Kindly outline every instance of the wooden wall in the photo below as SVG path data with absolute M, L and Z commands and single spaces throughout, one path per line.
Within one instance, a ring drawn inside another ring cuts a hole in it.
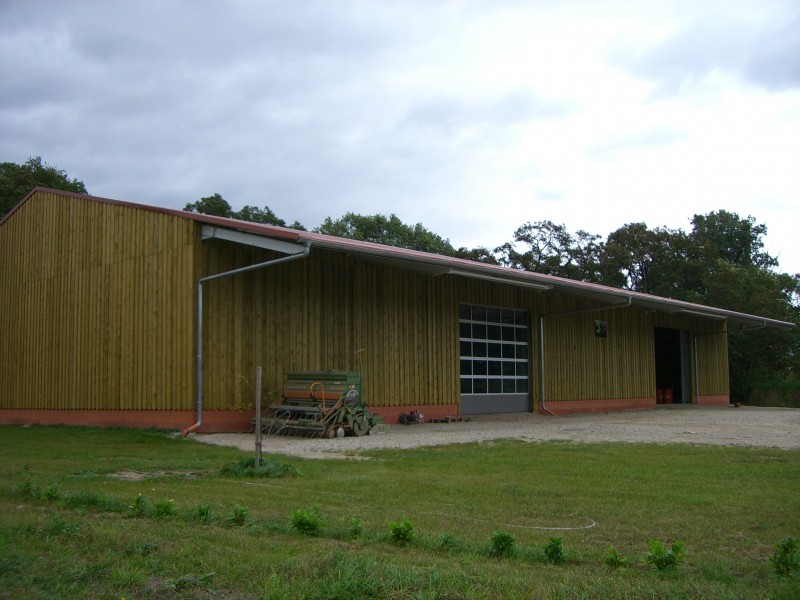
M 200 239 L 200 223 L 174 215 L 38 192 L 1 226 L 0 250 L 3 266 L 0 293 L 0 409 L 193 409 L 195 398 L 195 336 L 196 286 L 198 278 L 263 261 L 278 255 L 225 241 Z M 531 388 L 535 400 L 539 394 L 539 316 L 602 304 L 551 291 L 540 292 L 449 275 L 433 276 L 370 262 L 313 247 L 310 257 L 209 282 L 204 285 L 203 388 L 205 410 L 251 410 L 256 366 L 264 367 L 263 390 L 277 400 L 289 370 L 357 370 L 363 372 L 365 397 L 372 406 L 453 405 L 459 402 L 458 305 L 465 303 L 524 310 L 530 314 Z M 548 402 L 653 397 L 655 393 L 653 330 L 655 326 L 687 329 L 691 335 L 724 331 L 724 322 L 650 312 L 637 307 L 545 318 L 546 397 Z M 698 336 L 701 395 L 728 393 L 727 348 L 725 334 Z M 594 319 L 607 320 L 607 338 L 594 336 Z
M 104 203 L 38 192 L 5 221 L 0 232 L 0 255 L 3 264 L 0 291 L 0 407 L 23 409 L 156 409 L 191 408 L 193 400 L 193 300 L 195 223 L 177 217 Z
M 446 281 L 409 271 L 387 269 L 376 264 L 355 260 L 338 253 L 314 249 L 308 258 L 210 282 L 205 285 L 204 352 L 204 406 L 214 409 L 251 407 L 255 368 L 263 366 L 263 389 L 277 399 L 289 370 L 357 370 L 363 372 L 365 396 L 372 405 L 441 404 L 458 402 L 458 312 L 446 293 Z M 216 273 L 269 259 L 269 253 L 213 239 L 206 246 L 207 273 Z
M 372 406 L 449 405 L 459 402 L 458 304 L 467 303 L 525 310 L 530 314 L 532 393 L 539 400 L 539 316 L 547 313 L 603 306 L 599 303 L 552 291 L 541 292 L 451 275 L 433 276 L 372 263 L 331 251 L 312 249 L 309 258 L 209 283 L 207 289 L 204 388 L 207 408 L 246 408 L 252 405 L 252 386 L 256 365 L 263 365 L 265 388 L 277 398 L 288 370 L 359 370 L 364 374 L 365 396 Z M 691 335 L 721 326 L 719 322 L 683 316 L 679 319 L 639 308 L 622 308 L 574 315 L 556 315 L 545 317 L 546 398 L 551 401 L 655 398 L 654 326 L 688 329 Z M 701 394 L 727 394 L 727 358 L 724 335 L 700 337 Z M 269 257 L 267 252 L 216 240 L 204 244 L 207 275 L 261 261 Z M 608 337 L 594 337 L 594 320 L 607 320 Z

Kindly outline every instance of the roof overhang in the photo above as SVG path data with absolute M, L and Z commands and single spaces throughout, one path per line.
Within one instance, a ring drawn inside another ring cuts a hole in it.
M 201 234 L 202 240 L 213 239 L 219 239 L 245 245 L 257 247 L 291 255 L 304 253 L 305 249 L 303 245 L 298 244 L 260 235 L 256 235 L 236 230 L 208 225 L 203 225 Z
M 774 319 L 616 288 L 457 258 L 314 233 L 213 217 L 213 225 L 203 224 L 203 239 L 215 238 L 292 254 L 304 252 L 304 246 L 335 251 L 376 263 L 398 268 L 411 270 L 435 277 L 443 276 L 464 277 L 539 291 L 554 291 L 582 297 L 613 306 L 624 302 L 644 309 L 734 323 L 744 328 L 765 327 L 784 330 L 794 328 L 795 324 Z M 203 221 L 206 216 L 193 214 L 192 218 Z
M 449 276 L 477 278 L 484 281 L 543 291 L 551 290 L 587 298 L 606 303 L 611 306 L 630 301 L 630 305 L 651 310 L 717 320 L 726 320 L 746 328 L 761 327 L 787 330 L 796 327 L 794 323 L 615 288 L 457 258 L 303 231 L 288 228 L 147 205 L 45 188 L 36 187 L 0 221 L 3 225 L 21 205 L 37 193 L 50 193 L 82 200 L 110 204 L 194 220 L 201 225 L 203 239 L 218 239 L 258 247 L 291 255 L 302 254 L 312 247 L 333 250 L 374 262 L 424 273 L 433 276 Z

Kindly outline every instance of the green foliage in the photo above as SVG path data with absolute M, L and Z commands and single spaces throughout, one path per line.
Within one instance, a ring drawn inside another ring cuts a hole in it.
M 394 213 L 387 217 L 381 214 L 369 216 L 349 212 L 335 221 L 329 217 L 317 228 L 312 231 L 333 236 L 369 242 L 449 256 L 454 256 L 456 252 L 449 241 L 428 230 L 420 222 L 413 226 L 405 224 Z
M 246 525 L 250 519 L 250 514 L 247 508 L 239 504 L 235 504 L 232 513 L 226 517 L 226 522 L 230 525 L 240 527 Z
M 279 463 L 270 459 L 262 459 L 258 468 L 255 467 L 255 459 L 251 457 L 249 458 L 241 458 L 236 462 L 226 466 L 221 469 L 221 474 L 226 476 L 246 478 L 275 478 L 294 477 L 299 475 L 297 468 L 291 465 Z
M 596 281 L 598 277 L 597 271 L 600 264 L 600 253 L 602 246 L 597 242 L 601 237 L 581 230 L 574 236 L 569 233 L 564 225 L 545 220 L 533 223 L 528 222 L 517 229 L 513 235 L 513 241 L 494 249 L 500 264 L 508 267 L 579 280 Z M 518 245 L 522 245 L 523 251 L 518 251 Z
M 192 203 L 187 203 L 183 210 L 188 212 L 192 212 L 221 217 L 233 218 L 233 211 L 231 205 L 219 193 L 214 193 L 213 195 L 201 198 L 199 201 Z
M 128 506 L 128 514 L 133 517 L 140 517 L 147 516 L 151 511 L 151 505 L 148 499 L 139 493 Z
M 144 574 L 140 569 L 131 567 L 127 565 L 113 567 L 110 574 L 110 581 L 113 586 L 119 588 L 128 588 L 138 586 L 145 582 L 145 578 Z
M 373 452 L 374 461 L 316 461 L 297 459 L 306 476 L 298 480 L 270 481 L 267 487 L 221 477 L 218 468 L 245 453 L 149 431 L 2 427 L 0 431 L 0 548 L 0 587 L 9 598 L 92 597 L 174 597 L 375 598 L 697 598 L 799 598 L 800 577 L 765 577 L 773 544 L 795 528 L 794 510 L 752 511 L 768 488 L 774 506 L 795 507 L 800 489 L 800 452 L 792 450 L 681 445 L 539 443 L 535 445 L 513 442 Z M 527 532 L 530 546 L 518 538 L 513 560 L 490 559 L 487 546 L 491 533 L 519 516 L 520 498 L 537 495 L 537 512 L 518 524 L 530 526 L 578 526 L 585 524 L 584 519 L 564 517 L 565 505 L 579 499 L 580 509 L 603 527 L 569 533 L 568 568 L 543 565 L 542 540 Z M 612 538 L 618 552 L 632 557 L 661 531 L 671 531 L 693 548 L 692 566 L 659 578 L 637 567 L 616 574 L 607 567 L 605 551 Z M 210 525 L 199 526 L 184 519 L 158 519 L 154 512 L 134 521 L 97 507 L 104 494 L 115 494 L 108 502 L 123 512 L 139 491 L 148 494 L 152 484 L 156 498 L 174 498 L 181 510 L 201 502 L 222 512 Z M 286 525 L 292 510 L 325 489 L 332 492 L 326 501 L 326 519 L 345 524 L 326 533 L 325 541 L 297 534 Z M 390 535 L 368 535 L 377 514 L 414 506 L 416 538 L 410 546 L 381 545 Z M 224 516 L 236 502 L 260 510 L 253 527 L 226 527 Z M 107 476 L 126 469 L 195 474 L 191 479 L 171 475 L 146 484 Z M 57 502 L 41 502 L 41 491 L 55 480 L 68 487 Z M 355 543 L 347 526 L 350 515 L 363 513 L 365 532 Z M 14 486 L 27 479 L 38 491 L 29 501 L 21 499 Z M 131 581 L 131 586 L 112 587 L 111 570 L 115 567 L 114 581 Z M 720 496 L 726 498 L 726 511 L 718 510 Z M 324 482 L 347 482 L 333 490 Z M 748 536 L 740 536 L 742 522 L 748 524 Z M 445 509 L 454 498 L 469 498 Z M 82 500 L 67 507 L 67 497 Z M 549 460 L 536 461 L 544 451 Z
M 28 533 L 41 536 L 46 539 L 55 536 L 73 536 L 77 534 L 79 529 L 78 522 L 66 520 L 59 515 L 52 515 L 45 520 L 27 528 Z
M 623 567 L 627 562 L 627 558 L 617 552 L 617 550 L 611 545 L 606 552 L 605 561 L 604 561 L 607 566 L 612 569 L 617 569 Z
M 463 548 L 465 544 L 449 532 L 444 532 L 439 535 L 437 539 L 437 546 L 443 549 L 450 550 L 459 550 Z
M 43 493 L 43 499 L 50 501 L 54 501 L 59 499 L 61 495 L 60 490 L 58 484 L 49 484 L 45 489 Z
M 291 527 L 304 535 L 311 536 L 316 536 L 324 523 L 324 518 L 320 513 L 320 506 L 315 504 L 311 511 L 300 509 L 295 510 L 292 515 L 291 522 Z
M 34 498 L 38 496 L 38 489 L 30 480 L 25 480 L 15 485 L 15 492 L 20 496 L 24 498 Z
M 508 533 L 500 531 L 493 531 L 491 538 L 491 546 L 490 553 L 492 556 L 504 558 L 513 556 L 515 552 L 515 545 L 516 541 L 514 537 Z
M 171 517 L 175 516 L 177 513 L 177 508 L 174 500 L 170 499 L 164 499 L 156 502 L 155 509 L 155 515 L 160 518 Z
M 95 492 L 84 490 L 78 490 L 64 494 L 61 498 L 61 504 L 66 507 L 75 508 L 92 508 L 98 510 L 114 512 L 130 512 L 130 505 L 127 505 L 100 492 Z
M 357 517 L 354 516 L 350 518 L 350 531 L 352 536 L 356 538 L 360 537 L 364 532 L 362 521 Z
M 650 540 L 650 551 L 645 558 L 647 563 L 653 565 L 660 571 L 674 570 L 683 559 L 685 554 L 683 544 L 679 541 L 674 541 L 668 550 L 660 540 Z
M 392 541 L 398 544 L 403 545 L 412 542 L 415 536 L 414 527 L 413 523 L 405 516 L 402 521 L 398 522 L 391 521 L 387 523 L 387 525 Z
M 198 523 L 210 523 L 212 520 L 212 511 L 210 505 L 203 503 L 198 503 L 191 508 L 189 514 L 190 521 L 191 520 Z
M 236 212 L 220 194 L 216 193 L 211 196 L 205 197 L 194 203 L 187 203 L 184 207 L 184 211 L 229 218 L 245 221 L 287 227 L 286 222 L 278 217 L 267 205 L 262 208 L 246 205 Z M 289 227 L 300 230 L 306 230 L 299 222 L 295 221 Z
M 769 559 L 773 567 L 773 572 L 780 577 L 787 577 L 800 572 L 800 550 L 798 550 L 798 540 L 792 537 L 788 537 L 781 540 L 775 547 L 774 555 Z
M 544 550 L 545 557 L 547 561 L 553 564 L 560 564 L 564 562 L 565 556 L 563 546 L 563 538 L 550 537 L 547 545 L 545 545 Z
M 82 181 L 72 179 L 63 171 L 44 163 L 40 156 L 30 158 L 21 165 L 9 162 L 0 163 L 0 219 L 18 203 L 35 187 L 43 187 L 84 194 L 88 193 Z

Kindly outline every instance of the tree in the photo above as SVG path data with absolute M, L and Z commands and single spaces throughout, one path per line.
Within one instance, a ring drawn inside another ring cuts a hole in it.
M 458 258 L 495 265 L 500 265 L 500 262 L 492 250 L 481 246 L 470 249 L 466 247 L 460 247 L 455 251 L 454 256 Z
M 568 278 L 589 281 L 596 281 L 598 277 L 599 254 L 603 246 L 597 243 L 601 237 L 581 230 L 574 236 L 570 234 L 564 225 L 545 220 L 533 223 L 528 222 L 514 231 L 514 240 L 495 249 L 500 264 L 509 267 Z M 521 243 L 525 249 L 521 252 L 516 248 Z
M 198 202 L 186 204 L 183 210 L 191 212 L 236 219 L 244 221 L 287 227 L 286 222 L 280 218 L 266 205 L 262 208 L 245 204 L 239 211 L 234 211 L 229 203 L 220 194 L 216 193 L 211 196 L 201 198 Z M 294 229 L 305 230 L 302 224 L 296 221 L 289 226 Z
M 0 163 L 0 219 L 6 214 L 34 188 L 38 186 L 78 193 L 84 194 L 88 193 L 83 182 L 76 179 L 71 179 L 64 171 L 44 163 L 40 156 L 30 158 L 21 165 L 10 162 Z
M 231 206 L 220 194 L 216 193 L 211 196 L 201 198 L 197 203 L 187 203 L 184 208 L 183 211 L 194 212 L 209 215 L 222 217 L 233 218 L 233 211 Z
M 645 223 L 630 223 L 609 234 L 600 254 L 601 282 L 608 285 L 650 294 L 689 300 L 691 295 L 686 283 L 688 257 L 695 255 L 692 244 L 683 231 L 660 227 L 650 230 Z
M 732 265 L 746 267 L 753 267 L 770 269 L 778 266 L 778 261 L 762 250 L 764 246 L 763 237 L 768 232 L 765 224 L 757 224 L 754 217 L 741 218 L 738 214 L 722 210 L 703 215 L 694 215 L 692 220 L 693 230 L 691 234 L 694 240 L 703 247 L 706 258 L 718 258 Z
M 328 217 L 314 232 L 340 237 L 450 256 L 454 256 L 456 252 L 449 241 L 428 230 L 419 223 L 413 226 L 403 223 L 396 215 L 392 214 L 388 217 L 380 214 L 369 216 L 349 212 L 335 221 Z

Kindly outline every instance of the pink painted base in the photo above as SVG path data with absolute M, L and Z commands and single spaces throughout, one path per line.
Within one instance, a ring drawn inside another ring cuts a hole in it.
M 728 406 L 730 403 L 730 396 L 726 394 L 727 395 L 716 395 L 700 396 L 699 400 L 699 404 L 703 406 Z
M 537 413 L 542 414 L 551 413 L 555 415 L 561 415 L 581 413 L 596 413 L 615 412 L 629 410 L 654 409 L 656 405 L 655 397 L 648 397 L 644 398 L 600 400 L 584 400 L 553 402 L 545 402 L 547 412 L 543 410 L 540 404 L 537 404 Z
M 168 411 L 146 410 L 139 411 L 121 410 L 42 410 L 0 409 L 0 424 L 11 425 L 56 425 L 79 426 L 143 428 L 153 428 L 169 430 L 184 430 L 196 422 L 196 411 Z M 200 433 L 245 432 L 252 430 L 251 422 L 254 411 L 203 411 L 203 425 L 196 431 Z

